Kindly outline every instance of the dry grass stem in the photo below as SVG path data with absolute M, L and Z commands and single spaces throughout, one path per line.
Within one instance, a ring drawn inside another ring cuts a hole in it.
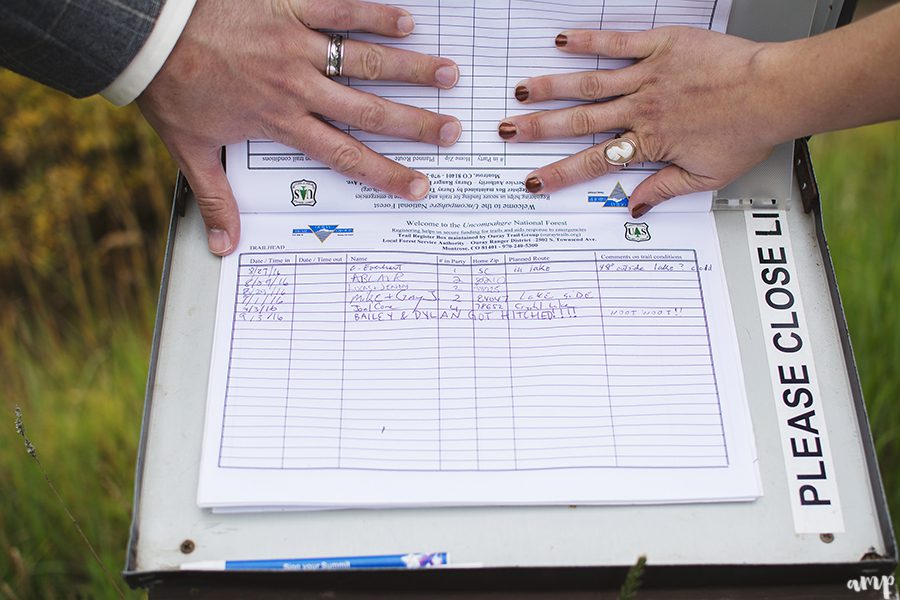
M 26 451 L 36 462 L 44 479 L 60 504 L 94 558 L 105 574 L 111 585 L 122 599 L 126 597 L 117 580 L 108 570 L 75 517 L 68 508 L 62 497 L 52 482 L 47 472 L 41 463 L 35 447 L 27 436 L 21 409 L 16 405 L 15 410 L 15 427 L 17 434 L 23 438 Z

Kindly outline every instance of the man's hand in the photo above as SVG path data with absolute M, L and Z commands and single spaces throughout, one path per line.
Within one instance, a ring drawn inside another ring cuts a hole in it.
M 198 0 L 192 15 L 166 64 L 137 101 L 142 112 L 161 137 L 190 182 L 206 225 L 210 252 L 225 256 L 235 248 L 241 234 L 238 208 L 220 162 L 220 146 L 250 138 L 268 138 L 298 149 L 350 177 L 406 199 L 421 199 L 429 192 L 427 177 L 371 151 L 354 138 L 325 123 L 320 115 L 370 132 L 446 146 L 454 144 L 462 132 L 457 119 L 394 103 L 347 87 L 324 76 L 328 37 L 316 29 L 361 30 L 392 37 L 407 36 L 415 26 L 409 14 L 401 9 L 357 0 L 270 0 L 251 2 L 228 0 Z M 347 39 L 344 49 L 343 74 L 355 78 L 403 81 L 447 89 L 455 85 L 460 73 L 452 61 Z

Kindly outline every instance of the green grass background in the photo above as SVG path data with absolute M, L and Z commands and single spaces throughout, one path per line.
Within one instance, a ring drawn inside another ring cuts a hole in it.
M 813 161 L 823 197 L 823 211 L 825 226 L 867 406 L 886 492 L 889 502 L 896 532 L 900 523 L 900 310 L 900 148 L 900 122 L 896 122 L 820 136 L 812 141 Z
M 26 428 L 51 479 L 112 573 L 122 570 L 130 520 L 133 479 L 167 204 L 174 171 L 160 144 L 148 133 L 133 109 L 113 112 L 97 99 L 77 103 L 0 72 L 0 88 L 14 93 L 0 98 L 0 308 L 0 600 L 119 597 L 90 554 L 13 429 L 14 406 L 24 409 Z M 900 211 L 900 122 L 819 136 L 811 144 L 822 194 L 825 222 L 873 430 L 883 478 L 895 524 L 900 522 Z M 43 183 L 55 176 L 68 198 L 57 210 L 43 199 L 54 192 Z M 48 153 L 48 136 L 62 128 L 88 138 L 59 141 L 59 148 Z M 91 168 L 117 160 L 93 183 Z M 53 222 L 60 212 L 91 216 L 86 223 L 73 216 Z M 91 129 L 99 126 L 116 134 L 110 140 Z M 128 190 L 134 205 L 123 204 L 121 186 Z M 111 183 L 103 181 L 112 168 L 122 171 Z M 80 177 L 78 185 L 65 187 L 72 177 Z M 127 597 L 143 597 L 142 592 L 128 592 Z M 48 118 L 54 128 L 43 131 Z M 137 180 L 131 171 L 145 171 Z

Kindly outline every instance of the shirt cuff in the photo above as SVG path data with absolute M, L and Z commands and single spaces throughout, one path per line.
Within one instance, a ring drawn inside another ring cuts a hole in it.
M 154 26 L 145 43 L 128 66 L 108 87 L 101 91 L 101 95 L 117 106 L 124 106 L 138 97 L 150 83 L 162 67 L 181 35 L 194 7 L 196 0 L 170 0 L 165 2 Z

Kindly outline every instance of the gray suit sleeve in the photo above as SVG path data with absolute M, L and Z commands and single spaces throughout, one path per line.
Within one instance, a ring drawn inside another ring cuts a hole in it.
M 106 88 L 130 63 L 147 39 L 166 0 L 0 0 L 0 65 L 76 97 L 92 95 Z

